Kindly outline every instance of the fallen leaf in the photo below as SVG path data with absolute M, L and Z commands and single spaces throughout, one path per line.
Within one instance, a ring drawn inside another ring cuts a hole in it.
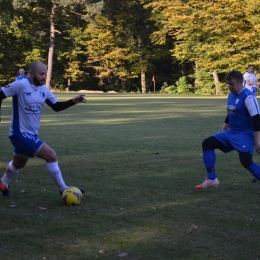
M 191 229 L 198 229 L 198 226 L 194 224 L 192 224 L 190 228 Z
M 124 257 L 128 256 L 128 253 L 124 252 L 119 254 L 118 253 L 118 257 Z
M 40 210 L 45 210 L 47 209 L 43 207 L 39 207 Z
M 104 254 L 106 252 L 103 250 L 99 250 L 100 255 L 101 254 Z

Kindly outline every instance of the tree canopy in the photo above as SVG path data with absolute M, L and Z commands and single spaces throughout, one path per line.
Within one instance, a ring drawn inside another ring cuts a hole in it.
M 85 89 L 128 91 L 139 91 L 144 92 L 152 90 L 152 77 L 155 76 L 158 91 L 164 84 L 178 88 L 176 83 L 185 76 L 188 81 L 187 85 L 193 84 L 194 88 L 183 88 L 189 92 L 214 94 L 219 80 L 223 82 L 223 76 L 229 71 L 235 69 L 244 72 L 248 64 L 260 65 L 260 51 L 258 47 L 260 40 L 260 2 L 251 0 L 209 0 L 205 1 L 187 0 L 136 0 L 132 1 L 100 0 L 49 0 L 45 1 L 37 0 L 16 0 L 10 1 L 0 0 L 0 33 L 1 37 L 0 46 L 0 84 L 6 84 L 14 79 L 20 66 L 27 70 L 32 61 L 39 60 L 48 64 L 49 85 L 53 88 L 63 89 L 68 88 L 72 90 Z

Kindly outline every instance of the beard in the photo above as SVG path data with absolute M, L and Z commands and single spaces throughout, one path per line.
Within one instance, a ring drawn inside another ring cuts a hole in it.
M 46 80 L 40 80 L 34 75 L 32 79 L 33 82 L 35 86 L 40 86 L 44 85 L 45 81 Z

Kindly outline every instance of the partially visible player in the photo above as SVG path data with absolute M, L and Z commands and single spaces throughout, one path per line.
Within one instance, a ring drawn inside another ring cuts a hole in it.
M 226 153 L 235 150 L 238 152 L 240 162 L 256 179 L 260 181 L 260 166 L 252 160 L 255 147 L 256 153 L 260 153 L 260 113 L 257 99 L 251 91 L 243 86 L 243 75 L 238 71 L 232 71 L 227 74 L 226 79 L 230 93 L 227 102 L 227 109 L 228 113 L 222 127 L 222 131 L 207 138 L 202 143 L 203 159 L 207 174 L 206 180 L 201 184 L 196 186 L 196 189 L 203 189 L 217 186 L 219 183 L 215 170 L 216 155 L 214 150 L 218 149 Z M 230 168 L 229 171 L 233 171 Z
M 255 95 L 256 97 L 257 93 L 257 87 L 258 87 L 260 83 L 259 84 L 258 79 L 255 73 L 254 72 L 254 67 L 253 65 L 249 65 L 246 73 L 244 73 L 243 78 L 244 76 L 245 83 L 245 87 L 252 91 Z
M 28 77 L 29 76 L 25 75 L 25 70 L 22 68 L 19 69 L 19 74 L 16 78 L 16 81 L 23 80 L 23 79 L 27 79 Z
M 3 196 L 11 196 L 9 189 L 9 184 L 12 179 L 26 164 L 29 158 L 36 156 L 46 161 L 46 167 L 50 176 L 59 189 L 60 194 L 68 187 L 64 181 L 59 167 L 56 153 L 50 146 L 38 138 L 38 130 L 40 126 L 40 120 L 44 103 L 50 106 L 55 112 L 61 111 L 81 102 L 87 103 L 84 95 L 79 95 L 67 101 L 59 102 L 57 98 L 45 85 L 47 69 L 46 65 L 41 62 L 34 62 L 30 65 L 29 72 L 29 78 L 22 80 L 13 82 L 6 87 L 1 87 L 0 100 L 7 98 L 12 96 L 13 100 L 12 115 L 9 131 L 9 138 L 14 147 L 14 152 L 13 159 L 7 164 L 5 172 L 0 181 L 0 189 L 2 192 Z M 81 192 L 85 192 L 82 188 Z

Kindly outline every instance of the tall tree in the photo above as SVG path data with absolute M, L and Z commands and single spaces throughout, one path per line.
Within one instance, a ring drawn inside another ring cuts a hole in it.
M 128 79 L 140 78 L 141 92 L 146 92 L 146 73 L 151 66 L 152 53 L 153 47 L 150 40 L 150 35 L 153 29 L 154 25 L 149 19 L 150 12 L 144 9 L 142 1 L 118 1 L 112 0 L 110 1 L 104 1 L 105 7 L 101 16 L 96 17 L 95 23 L 90 24 L 86 31 L 89 37 L 86 43 L 86 47 L 88 55 L 88 64 L 99 72 L 100 84 L 104 84 L 105 82 L 116 78 L 121 82 Z
M 49 42 L 48 63 L 48 67 L 46 83 L 47 87 L 51 87 L 51 81 L 53 65 L 53 59 L 56 33 L 61 34 L 61 30 L 56 29 L 56 23 L 57 15 L 67 15 L 73 13 L 70 8 L 78 5 L 85 6 L 90 4 L 98 2 L 94 0 L 83 0 L 76 2 L 72 0 L 49 0 L 45 1 L 37 0 L 27 0 L 25 4 L 23 0 L 13 0 L 13 4 L 14 8 L 19 9 L 24 8 L 28 10 L 33 9 L 31 10 L 37 9 L 41 9 L 45 13 L 49 13 L 49 20 L 50 24 L 49 28 L 50 38 Z M 86 10 L 91 10 L 93 13 L 93 9 L 87 7 Z
M 163 29 L 154 33 L 154 39 L 159 43 L 163 43 L 167 34 L 175 39 L 175 44 L 172 53 L 176 58 L 183 62 L 187 61 L 194 62 L 195 66 L 195 77 L 200 80 L 202 75 L 209 75 L 212 73 L 225 73 L 233 68 L 244 70 L 247 63 L 253 63 L 259 59 L 259 49 L 258 47 L 260 38 L 259 29 L 256 25 L 259 20 L 255 15 L 259 9 L 259 4 L 256 0 L 253 5 L 254 12 L 252 12 L 252 1 L 223 0 L 215 1 L 202 1 L 188 0 L 189 1 L 178 0 L 174 1 L 164 0 L 154 1 L 148 5 L 153 8 L 154 16 L 157 21 Z M 200 84 L 199 88 L 205 92 L 204 84 Z M 207 90 L 210 91 L 210 85 Z M 252 19 L 253 15 L 256 20 Z

